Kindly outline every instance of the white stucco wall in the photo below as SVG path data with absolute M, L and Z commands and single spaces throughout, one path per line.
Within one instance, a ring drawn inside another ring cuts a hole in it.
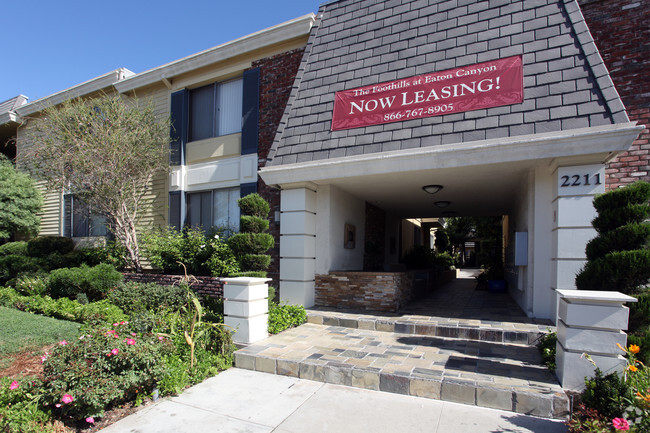
M 527 308 L 526 301 L 526 292 L 529 288 L 528 281 L 529 267 L 532 267 L 532 257 L 528 254 L 529 266 L 514 266 L 515 244 L 515 232 L 529 232 L 530 207 L 532 203 L 531 197 L 529 197 L 529 190 L 532 190 L 531 185 L 533 177 L 531 172 L 523 178 L 513 199 L 512 211 L 509 216 L 508 233 L 508 240 L 509 244 L 507 250 L 506 277 L 508 281 L 510 295 L 520 306 L 525 312 Z
M 316 274 L 325 274 L 332 270 L 362 270 L 363 266 L 365 235 L 365 202 L 351 195 L 332 185 L 320 186 L 317 192 L 316 259 Z M 356 244 L 354 249 L 344 249 L 344 238 L 345 224 L 350 224 L 356 226 Z

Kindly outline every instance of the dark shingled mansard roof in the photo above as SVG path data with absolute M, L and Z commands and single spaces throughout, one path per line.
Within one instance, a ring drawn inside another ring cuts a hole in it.
M 450 0 L 343 0 L 321 4 L 286 110 L 269 157 L 272 166 L 379 152 L 490 139 L 628 122 L 624 107 L 593 41 L 576 0 L 558 0 Z M 331 123 L 335 92 L 489 61 L 523 54 L 524 74 L 524 102 L 519 104 L 331 132 Z

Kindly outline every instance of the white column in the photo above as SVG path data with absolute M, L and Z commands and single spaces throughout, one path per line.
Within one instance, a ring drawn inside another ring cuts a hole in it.
M 289 187 L 283 186 L 281 194 L 280 260 L 280 296 L 281 300 L 291 304 L 298 304 L 308 307 L 314 306 L 315 292 L 316 224 L 316 185 L 308 183 Z
M 596 366 L 606 374 L 616 371 L 622 372 L 626 363 L 621 350 L 616 344 L 626 347 L 627 335 L 622 331 L 628 328 L 629 307 L 622 305 L 626 302 L 637 302 L 635 298 L 618 292 L 606 291 L 558 290 L 560 299 L 558 315 L 557 332 L 556 374 L 563 388 L 580 391 L 584 388 L 584 377 L 593 377 Z M 587 359 L 586 354 L 591 358 L 595 366 Z
M 601 164 L 559 167 L 554 178 L 556 195 L 553 201 L 553 254 L 552 287 L 556 290 L 575 290 L 575 277 L 584 265 L 586 261 L 585 247 L 588 242 L 598 234 L 590 223 L 597 215 L 592 203 L 595 195 L 605 192 L 605 167 Z
M 268 337 L 268 286 L 267 282 L 271 280 L 266 278 L 238 277 L 234 278 L 221 278 L 224 283 L 224 323 L 234 329 L 233 342 L 243 344 L 249 344 L 259 341 Z

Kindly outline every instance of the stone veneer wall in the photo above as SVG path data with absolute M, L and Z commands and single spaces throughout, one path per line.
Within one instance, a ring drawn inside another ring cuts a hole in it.
M 647 87 L 647 72 L 650 67 L 650 51 L 648 47 L 650 36 L 650 7 L 644 1 L 602 0 L 580 0 L 580 5 L 590 31 L 625 107 L 631 121 L 646 125 L 646 128 L 633 143 L 629 151 L 622 153 L 606 167 L 607 189 L 612 189 L 639 180 L 650 181 L 650 133 L 647 127 L 650 123 L 650 94 Z
M 181 275 L 154 274 L 144 273 L 137 274 L 135 273 L 124 273 L 124 280 L 127 282 L 150 283 L 155 283 L 161 285 L 172 285 L 177 284 L 182 277 Z M 217 298 L 223 298 L 223 285 L 225 284 L 215 277 L 201 276 L 202 277 L 197 277 L 198 283 L 193 284 L 192 287 L 197 294 L 202 295 L 206 295 Z
M 415 272 L 357 272 L 333 271 L 326 275 L 316 275 L 316 282 L 315 305 L 327 307 L 343 307 L 351 309 L 362 309 L 376 311 L 395 312 L 412 298 L 413 283 Z
M 289 96 L 304 52 L 304 47 L 252 62 L 252 68 L 260 68 L 260 85 L 258 151 L 258 168 L 264 167 L 267 161 L 267 157 L 272 144 Z M 278 189 L 268 187 L 258 175 L 258 193 L 269 202 L 271 210 L 269 217 L 270 223 L 269 233 L 273 235 L 276 244 L 268 253 L 272 258 L 267 276 L 273 280 L 271 284 L 277 286 L 279 279 L 279 244 L 280 228 L 275 219 L 275 212 L 280 210 L 280 193 Z

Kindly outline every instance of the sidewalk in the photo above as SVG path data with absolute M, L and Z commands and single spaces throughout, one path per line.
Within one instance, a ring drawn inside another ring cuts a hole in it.
M 365 390 L 234 368 L 189 389 L 180 396 L 163 400 L 121 420 L 101 432 L 110 433 L 150 433 L 252 432 L 299 433 L 336 432 L 353 433 L 357 432 L 406 433 L 415 432 L 438 433 L 495 433 L 499 432 L 518 433 L 556 433 L 567 432 L 562 422 L 473 406 L 383 392 Z

